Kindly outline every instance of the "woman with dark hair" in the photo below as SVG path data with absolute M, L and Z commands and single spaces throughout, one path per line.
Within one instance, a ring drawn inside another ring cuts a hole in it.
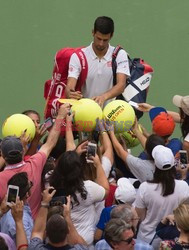
M 56 196 L 58 196 L 58 194 L 66 196 L 71 195 L 74 201 L 78 204 L 79 204 L 79 202 L 76 193 L 77 192 L 81 195 L 82 199 L 86 200 L 87 194 L 87 192 L 84 186 L 83 178 L 83 174 L 81 165 L 80 160 L 77 153 L 74 151 L 68 151 L 63 154 L 63 155 L 59 160 L 54 170 L 50 176 L 49 180 L 50 186 L 53 186 L 56 190 Z
M 161 145 L 157 145 L 152 151 L 152 155 L 156 167 L 153 180 L 146 182 L 144 182 L 140 185 L 135 203 L 136 210 L 141 221 L 138 232 L 137 239 L 143 240 L 150 244 L 152 239 L 155 234 L 155 229 L 159 222 L 164 216 L 173 212 L 173 211 L 180 203 L 189 198 L 188 187 L 187 183 L 181 180 L 175 180 L 175 166 L 174 155 L 170 149 Z M 159 244 L 160 240 L 156 238 L 153 242 L 154 249 L 158 249 Z
M 60 158 L 54 170 L 49 178 L 49 183 L 57 190 L 55 195 L 60 196 L 64 195 L 65 196 L 71 195 L 72 201 L 72 207 L 71 214 L 72 220 L 78 232 L 85 240 L 89 245 L 92 245 L 94 236 L 94 232 L 97 218 L 96 217 L 95 203 L 104 200 L 107 194 L 109 189 L 109 185 L 100 161 L 98 156 L 91 157 L 97 170 L 96 172 L 97 176 L 97 183 L 89 180 L 84 180 L 84 176 L 79 156 L 75 151 L 66 151 Z

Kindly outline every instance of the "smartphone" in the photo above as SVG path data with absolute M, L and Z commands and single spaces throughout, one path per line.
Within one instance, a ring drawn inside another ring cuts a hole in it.
M 11 205 L 11 202 L 15 202 L 14 203 L 16 202 L 16 198 L 18 197 L 19 192 L 19 188 L 18 186 L 10 185 L 8 186 L 7 195 L 7 205 Z
M 54 196 L 50 202 L 50 206 L 62 206 L 63 204 L 67 204 L 67 197 L 65 196 L 56 196 L 55 198 Z
M 43 122 L 45 123 L 41 124 L 41 126 L 44 125 L 47 129 L 53 126 L 53 120 L 49 117 Z
M 94 143 L 90 142 L 88 143 L 87 152 L 87 162 L 93 162 L 90 158 L 90 156 L 95 156 L 96 154 L 97 149 L 97 145 Z
M 136 108 L 138 108 L 138 103 L 131 101 L 127 102 L 132 106 Z
M 179 150 L 180 158 L 180 163 L 183 164 L 188 164 L 188 158 L 187 151 L 185 150 Z

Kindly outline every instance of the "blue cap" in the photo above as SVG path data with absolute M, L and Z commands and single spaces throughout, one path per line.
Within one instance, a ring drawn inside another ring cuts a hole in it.
M 150 108 L 149 114 L 151 121 L 152 122 L 154 118 L 160 114 L 162 112 L 163 112 L 167 113 L 166 109 L 165 109 L 162 107 L 155 107 L 151 109 Z

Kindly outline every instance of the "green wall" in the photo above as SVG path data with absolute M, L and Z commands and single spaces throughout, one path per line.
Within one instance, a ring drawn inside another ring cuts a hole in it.
M 189 5 L 189 0 L 86 0 L 0 0 L 0 79 L 1 83 L 0 100 L 0 124 L 8 116 L 14 113 L 21 112 L 26 109 L 37 109 L 42 115 L 44 106 L 43 91 L 43 85 L 46 79 L 50 78 L 53 65 L 53 58 L 56 51 L 61 48 L 67 46 L 73 47 L 83 45 L 88 45 L 92 40 L 91 32 L 94 20 L 97 16 L 104 15 L 111 16 L 115 22 L 115 33 L 111 43 L 112 45 L 121 44 L 132 57 L 141 57 L 153 66 L 155 71 L 151 84 L 148 99 L 149 102 L 155 105 L 160 105 L 170 109 L 177 110 L 172 104 L 172 96 L 175 94 L 188 95 L 188 61 L 189 51 L 188 47 L 189 43 L 189 17 L 188 13 Z M 147 128 L 150 128 L 149 120 L 146 114 L 141 120 Z M 177 129 L 176 135 L 180 136 L 180 131 Z

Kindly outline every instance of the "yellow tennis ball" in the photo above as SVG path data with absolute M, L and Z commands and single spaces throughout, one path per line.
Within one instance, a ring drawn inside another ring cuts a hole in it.
M 122 137 L 125 141 L 127 148 L 132 148 L 137 146 L 141 143 L 140 142 L 136 136 L 135 135 L 133 131 L 131 130 L 127 131 L 129 132 L 125 132 L 118 134 L 122 136 Z M 139 124 L 139 130 L 142 132 L 141 126 Z
M 106 105 L 103 111 L 103 118 L 110 121 L 114 123 L 114 125 L 115 133 L 119 133 L 122 132 L 127 131 L 131 128 L 134 123 L 135 119 L 135 114 L 134 110 L 131 105 L 126 102 L 122 100 L 114 100 Z
M 36 129 L 34 123 L 31 118 L 26 115 L 22 114 L 13 114 L 4 121 L 2 128 L 2 133 L 3 137 L 10 136 L 14 136 L 20 137 L 23 132 L 26 131 L 26 135 L 28 136 L 30 135 L 31 140 L 34 138 Z
M 96 126 L 96 120 L 97 118 L 102 119 L 102 110 L 100 106 L 94 101 L 92 99 L 84 98 L 82 99 L 80 99 L 77 104 L 73 104 L 71 109 L 75 112 L 74 119 L 75 125 L 78 131 L 89 132 L 94 130 Z

